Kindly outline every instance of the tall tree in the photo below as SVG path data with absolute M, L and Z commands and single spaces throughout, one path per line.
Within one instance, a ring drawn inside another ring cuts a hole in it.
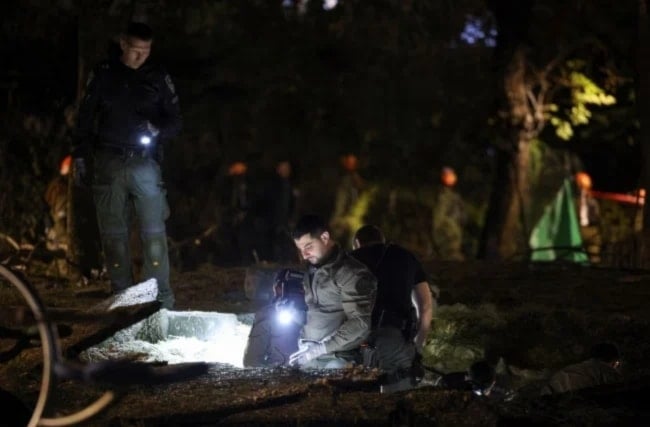
M 497 140 L 496 172 L 478 255 L 482 258 L 509 258 L 526 251 L 531 219 L 529 166 L 531 145 L 549 123 L 556 125 L 558 136 L 564 139 L 570 138 L 573 126 L 588 123 L 590 115 L 587 104 L 607 105 L 616 102 L 582 72 L 579 64 L 597 61 L 604 47 L 590 26 L 580 26 L 575 23 L 586 11 L 582 2 L 565 3 L 552 0 L 524 0 L 513 2 L 506 0 L 489 0 L 488 4 L 496 20 L 498 31 L 496 53 L 496 64 L 500 78 L 499 122 L 500 130 Z M 557 117 L 557 99 L 568 99 L 569 107 L 563 112 L 565 118 Z

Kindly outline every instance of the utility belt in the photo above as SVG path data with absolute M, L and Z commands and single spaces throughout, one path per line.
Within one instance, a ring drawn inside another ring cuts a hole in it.
M 95 150 L 98 152 L 108 153 L 125 158 L 157 158 L 157 147 L 151 146 L 150 147 L 128 146 L 119 145 L 104 143 L 99 143 L 95 146 Z
M 407 339 L 414 338 L 416 326 L 415 315 L 406 316 L 387 310 L 381 310 L 372 329 L 390 327 L 395 328 L 401 331 Z

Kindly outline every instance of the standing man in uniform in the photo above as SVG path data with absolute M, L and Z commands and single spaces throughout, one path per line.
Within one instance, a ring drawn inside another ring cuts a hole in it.
M 464 260 L 463 247 L 463 231 L 467 220 L 465 205 L 462 198 L 458 193 L 455 188 L 457 181 L 457 176 L 453 168 L 447 167 L 443 167 L 440 176 L 440 181 L 441 187 L 436 197 L 435 203 L 432 214 L 432 225 L 434 249 L 440 259 L 447 260 L 460 261 Z
M 133 203 L 140 229 L 144 260 L 142 279 L 156 278 L 158 286 L 158 299 L 164 308 L 173 309 L 174 297 L 169 281 L 169 263 L 165 224 L 169 212 L 160 167 L 163 141 L 176 136 L 182 127 L 178 99 L 170 76 L 160 67 L 148 62 L 153 36 L 151 28 L 147 24 L 131 22 L 120 39 L 121 55 L 117 60 L 109 60 L 98 65 L 90 76 L 79 112 L 75 145 L 73 149 L 76 182 L 85 176 L 87 160 L 93 159 L 93 193 L 106 264 L 114 292 L 124 290 L 133 284 L 129 243 L 129 203 Z
M 372 314 L 371 334 L 368 343 L 372 351 L 370 360 L 363 361 L 370 367 L 380 368 L 387 374 L 382 386 L 382 391 L 394 391 L 409 388 L 415 385 L 413 366 L 418 359 L 431 327 L 435 301 L 422 266 L 412 253 L 395 244 L 386 244 L 384 236 L 380 229 L 371 225 L 365 225 L 355 232 L 353 244 L 354 250 L 351 255 L 366 265 L 377 278 L 377 298 Z
M 308 262 L 308 272 L 305 276 L 303 284 L 307 309 L 307 319 L 302 331 L 298 351 L 289 357 L 289 364 L 311 369 L 338 369 L 357 359 L 360 345 L 367 338 L 370 328 L 370 320 L 376 292 L 376 279 L 364 265 L 350 256 L 333 241 L 325 221 L 317 215 L 305 215 L 297 223 L 292 233 L 295 244 L 304 260 Z
M 271 261 L 279 263 L 290 263 L 296 261 L 296 253 L 289 235 L 289 226 L 292 221 L 292 219 L 296 204 L 296 197 L 297 191 L 294 187 L 292 180 L 292 166 L 288 159 L 277 161 L 274 176 L 270 181 L 268 190 L 269 204 L 269 213 L 270 235 L 272 254 Z

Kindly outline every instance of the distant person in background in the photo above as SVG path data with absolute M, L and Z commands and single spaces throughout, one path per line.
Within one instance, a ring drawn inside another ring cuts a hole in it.
M 572 391 L 601 385 L 621 383 L 623 381 L 623 377 L 619 370 L 621 363 L 621 357 L 618 349 L 614 344 L 608 343 L 599 343 L 592 347 L 590 351 L 590 358 L 579 363 L 568 366 L 553 374 L 546 385 L 542 387 L 541 394 L 550 394 L 563 393 Z
M 412 253 L 398 245 L 385 242 L 385 237 L 379 228 L 371 225 L 365 225 L 355 232 L 352 256 L 367 266 L 377 279 L 377 295 L 372 314 L 371 332 L 367 341 L 369 357 L 364 363 L 369 367 L 382 369 L 386 375 L 382 382 L 382 391 L 396 391 L 411 388 L 416 384 L 420 372 L 414 372 L 414 364 L 419 363 L 420 355 L 430 330 L 436 302 L 421 264 Z
M 353 154 L 347 154 L 341 157 L 341 165 L 343 170 L 343 174 L 336 188 L 334 210 L 330 220 L 330 225 L 333 235 L 336 239 L 344 244 L 349 244 L 353 230 L 350 229 L 350 219 L 353 213 L 354 208 L 365 187 L 365 183 L 358 171 L 359 165 L 359 159 Z
M 245 190 L 238 193 L 240 197 L 244 197 L 243 201 L 245 205 L 244 214 L 239 229 L 239 247 L 243 265 L 249 265 L 253 263 L 268 262 L 271 258 L 271 220 L 269 212 L 272 210 L 271 199 L 269 192 L 269 183 L 272 178 L 263 167 L 261 153 L 254 152 L 247 155 L 246 161 L 247 169 L 242 177 Z
M 455 187 L 457 180 L 456 172 L 451 167 L 443 167 L 440 174 L 440 189 L 436 197 L 432 213 L 432 239 L 435 253 L 439 259 L 460 261 L 465 259 L 462 249 L 463 241 L 463 231 L 466 221 L 465 205 L 460 195 L 456 192 Z
M 286 159 L 277 162 L 275 166 L 275 173 L 270 182 L 270 186 L 268 195 L 269 201 L 269 224 L 270 222 L 272 252 L 271 261 L 282 263 L 291 262 L 298 262 L 297 253 L 290 236 L 289 228 L 291 224 L 296 204 L 297 191 L 294 187 L 292 180 L 292 164 Z
M 254 231 L 251 226 L 250 222 L 247 218 L 251 205 L 251 185 L 249 181 L 247 162 L 237 161 L 230 164 L 227 171 L 228 183 L 225 202 L 226 206 L 224 218 L 224 230 L 227 235 L 226 240 L 232 245 L 224 249 L 236 255 L 230 257 L 237 264 L 249 265 L 255 261 L 253 250 L 254 250 Z
M 69 273 L 69 263 L 67 262 L 68 252 L 70 248 L 70 236 L 68 227 L 69 213 L 69 180 L 72 161 L 72 156 L 67 156 L 60 162 L 59 173 L 55 178 L 51 180 L 47 187 L 44 198 L 49 208 L 48 226 L 46 228 L 46 248 L 55 253 L 55 259 L 48 268 L 47 273 L 59 277 L 67 277 Z
M 577 211 L 583 245 L 592 264 L 598 264 L 601 260 L 600 254 L 602 245 L 602 234 L 600 228 L 600 207 L 598 202 L 591 193 L 592 185 L 591 177 L 586 172 L 579 172 L 575 175 L 575 179 L 577 190 Z
M 90 280 L 99 278 L 103 271 L 102 252 L 101 244 L 92 192 L 90 186 L 85 184 L 69 186 L 69 195 L 70 199 L 67 222 L 69 227 L 69 246 L 67 256 L 72 263 L 68 263 L 69 271 L 68 277 L 69 282 L 77 286 L 86 286 Z M 69 148 L 74 144 L 74 135 L 77 117 L 76 106 L 70 105 L 63 110 L 63 123 L 58 132 L 59 139 Z

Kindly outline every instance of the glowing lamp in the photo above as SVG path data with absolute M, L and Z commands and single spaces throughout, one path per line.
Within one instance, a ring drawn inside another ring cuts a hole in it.
M 228 175 L 233 176 L 239 176 L 244 175 L 247 171 L 247 167 L 246 163 L 238 161 L 239 162 L 235 162 L 230 165 L 228 171 Z
M 62 161 L 60 165 L 60 174 L 64 176 L 69 174 L 72 163 L 72 156 L 68 154 Z
M 353 154 L 348 154 L 341 157 L 341 163 L 345 171 L 351 172 L 356 171 L 358 168 L 358 158 Z
M 583 172 L 580 172 L 576 173 L 575 178 L 576 183 L 579 188 L 584 190 L 588 190 L 592 188 L 592 182 L 591 178 L 587 173 Z
M 457 176 L 453 168 L 447 167 L 443 167 L 441 173 L 441 182 L 444 186 L 448 187 L 452 187 L 456 184 L 457 180 Z

